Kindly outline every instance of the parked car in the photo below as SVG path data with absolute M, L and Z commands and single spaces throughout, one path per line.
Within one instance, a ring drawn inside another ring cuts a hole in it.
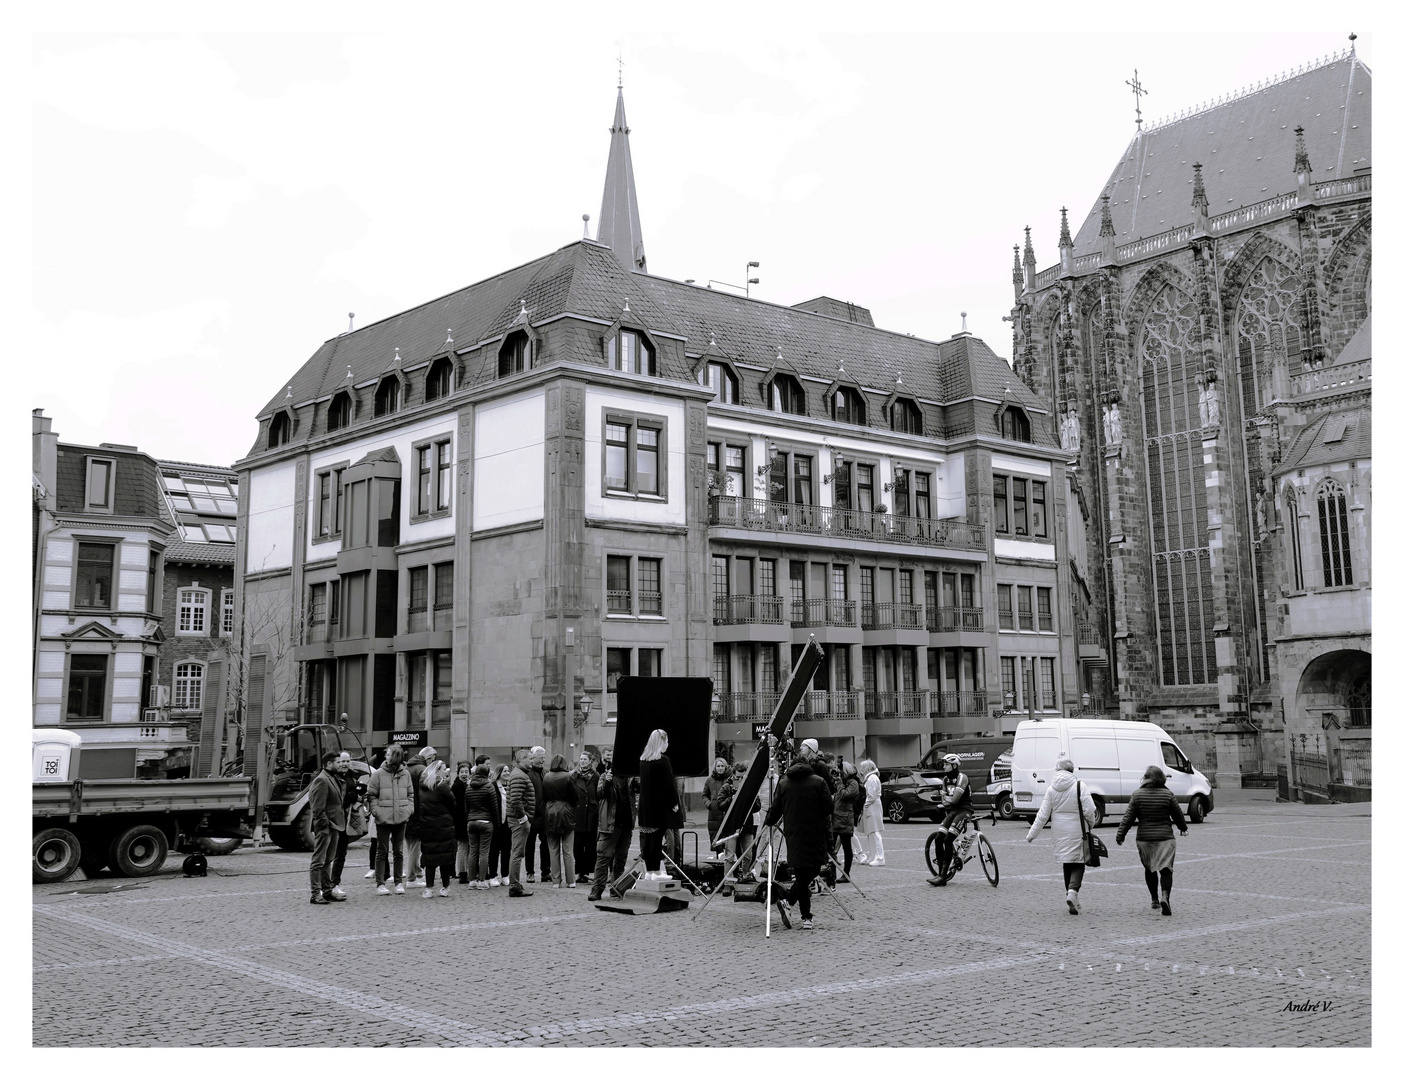
M 879 768 L 883 813 L 887 821 L 900 824 L 914 817 L 934 818 L 939 815 L 944 786 L 939 771 L 906 767 Z

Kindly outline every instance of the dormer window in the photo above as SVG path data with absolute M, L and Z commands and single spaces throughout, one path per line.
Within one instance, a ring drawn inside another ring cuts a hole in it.
M 505 338 L 499 354 L 498 377 L 505 377 L 525 371 L 534 366 L 535 354 L 535 344 L 525 330 L 519 330 L 510 334 Z
M 1010 406 L 1004 409 L 1000 419 L 1000 427 L 1003 438 L 1013 441 L 1028 443 L 1032 442 L 1030 423 L 1028 416 L 1021 408 Z
M 866 412 L 864 398 L 854 387 L 839 386 L 835 391 L 832 398 L 832 417 L 836 422 L 860 425 L 866 425 Z
M 709 361 L 699 375 L 699 380 L 702 385 L 709 386 L 717 395 L 716 403 L 721 404 L 740 404 L 739 380 L 727 364 L 717 361 Z
M 770 386 L 770 406 L 772 411 L 796 415 L 805 415 L 804 394 L 798 380 L 793 376 L 783 372 L 775 375 Z
M 333 397 L 328 409 L 327 430 L 332 431 L 338 430 L 349 425 L 351 417 L 351 399 L 349 393 L 342 390 Z
M 374 416 L 379 417 L 398 411 L 401 403 L 401 386 L 399 378 L 393 374 L 383 378 L 376 390 L 374 401 Z
M 913 434 L 918 435 L 922 434 L 922 414 L 916 403 L 910 399 L 902 398 L 897 398 L 892 403 L 889 409 L 891 428 L 894 432 Z
M 269 449 L 275 448 L 287 442 L 290 436 L 291 421 L 288 413 L 280 411 L 273 416 L 270 422 L 268 440 Z
M 656 353 L 652 345 L 640 334 L 631 330 L 622 330 L 617 334 L 606 339 L 606 357 L 608 366 L 615 370 L 651 376 L 657 376 Z
M 453 365 L 448 357 L 441 357 L 431 365 L 425 381 L 425 401 L 432 401 L 449 395 L 451 391 L 452 371 Z

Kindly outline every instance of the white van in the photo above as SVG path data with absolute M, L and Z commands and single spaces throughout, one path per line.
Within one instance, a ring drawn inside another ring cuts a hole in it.
M 1214 807 L 1213 793 L 1208 779 L 1195 769 L 1171 737 L 1157 725 L 1147 722 L 1092 718 L 1051 718 L 1020 721 L 1014 737 L 1012 775 L 1015 814 L 1031 821 L 1037 813 L 1059 757 L 1065 754 L 1074 762 L 1075 774 L 1096 803 L 1098 825 L 1111 807 L 1129 802 L 1131 794 L 1141 785 L 1146 766 L 1157 765 L 1166 773 L 1167 787 L 1186 808 L 1189 819 L 1198 824 Z

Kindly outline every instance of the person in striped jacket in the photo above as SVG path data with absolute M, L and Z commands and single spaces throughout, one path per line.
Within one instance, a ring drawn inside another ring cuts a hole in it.
M 532 822 L 536 812 L 535 786 L 524 765 L 523 754 L 519 753 L 509 777 L 507 788 L 507 819 L 512 831 L 512 842 L 509 869 L 509 897 L 525 897 L 533 894 L 523 888 L 521 870 Z

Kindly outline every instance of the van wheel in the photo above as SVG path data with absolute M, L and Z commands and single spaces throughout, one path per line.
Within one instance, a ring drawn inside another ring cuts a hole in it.
M 33 882 L 38 883 L 49 883 L 61 881 L 70 876 L 79 866 L 82 859 L 82 849 L 79 840 L 71 831 L 61 828 L 41 830 L 33 836 Z
M 1014 803 L 1012 795 L 1006 793 L 998 801 L 996 805 L 996 810 L 1000 818 L 1004 820 L 1011 820 L 1014 816 Z
M 1095 810 L 1095 819 L 1093 825 L 1094 828 L 1102 825 L 1105 815 L 1105 806 L 1102 798 L 1094 794 L 1093 799 Z
M 1188 811 L 1189 820 L 1193 823 L 1198 824 L 1204 821 L 1208 811 L 1206 801 L 1201 795 L 1195 795 L 1189 800 Z
M 153 875 L 161 870 L 169 852 L 168 842 L 162 830 L 154 825 L 144 824 L 126 829 L 113 839 L 109 852 L 109 864 L 116 874 L 131 877 L 139 877 Z

